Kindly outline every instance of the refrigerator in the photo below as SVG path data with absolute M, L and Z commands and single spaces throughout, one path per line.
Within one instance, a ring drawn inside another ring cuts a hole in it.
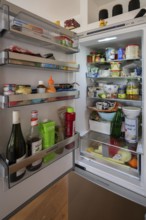
M 145 97 L 145 86 L 146 82 L 145 75 L 146 20 L 145 17 L 122 22 L 112 25 L 84 32 L 78 35 L 57 25 L 12 4 L 6 1 L 2 0 L 0 6 L 0 10 L 1 22 L 0 26 L 1 32 L 0 60 L 1 82 L 1 94 L 0 98 L 1 108 L 0 117 L 1 129 L 0 136 L 1 142 L 0 151 L 1 155 L 0 164 L 0 219 L 7 217 L 15 210 L 20 207 L 39 192 L 47 187 L 64 175 L 72 171 L 78 175 L 112 192 L 135 202 L 146 207 L 146 173 L 145 169 L 146 165 L 145 141 L 145 110 L 146 106 Z M 70 106 L 74 107 L 76 114 L 76 133 L 71 137 L 63 140 L 44 150 L 37 154 L 31 156 L 16 164 L 10 166 L 6 163 L 5 158 L 6 147 L 11 130 L 12 119 L 12 110 L 20 110 L 21 114 L 21 124 L 23 133 L 26 138 L 30 124 L 30 112 L 35 109 L 39 111 L 39 120 L 42 121 L 47 118 L 54 121 L 59 124 L 58 110 L 63 106 Z M 138 118 L 138 131 L 137 140 L 133 143 L 129 143 L 123 138 L 112 138 L 109 132 L 111 123 L 99 122 L 91 119 L 91 110 L 95 109 L 98 102 L 103 103 L 111 102 L 115 104 L 119 103 L 123 106 L 127 106 L 140 109 L 140 115 Z M 48 93 L 40 94 L 19 94 L 3 95 L 3 84 L 17 84 L 30 85 L 35 89 L 39 80 L 43 80 L 46 84 L 51 75 L 56 84 L 75 84 L 73 89 L 65 91 L 65 90 L 52 94 Z M 127 84 L 128 80 L 137 80 L 139 84 L 139 89 L 138 98 L 134 99 L 113 97 L 101 97 L 97 95 L 97 88 L 99 84 L 113 83 L 119 86 Z M 104 58 L 102 62 L 97 61 L 89 62 L 87 57 L 97 51 L 101 51 L 105 53 L 106 48 L 114 48 L 116 52 L 120 48 L 124 49 L 129 45 L 138 45 L 138 56 L 126 59 L 124 56 L 120 61 L 115 57 L 108 61 Z M 55 157 L 35 172 L 27 172 L 23 179 L 12 184 L 9 179 L 10 174 L 47 155 L 55 152 Z M 136 158 L 137 163 L 136 167 L 130 166 L 128 162 L 116 160 L 109 152 L 111 148 L 115 151 L 123 151 L 126 155 L 130 155 L 130 159 Z M 35 53 L 54 55 L 55 60 L 32 56 L 32 54 L 21 54 L 9 49 L 15 46 L 32 51 Z M 126 74 L 117 76 L 106 75 L 102 76 L 103 70 L 110 70 L 112 62 L 121 64 L 122 72 L 126 71 Z M 142 70 L 140 74 L 136 73 L 137 65 Z M 96 91 L 89 93 L 89 89 L 94 87 Z M 59 154 L 56 151 L 63 148 L 63 153 Z M 68 149 L 66 146 L 73 143 L 73 147 Z M 72 39 L 71 42 L 67 39 Z M 96 122 L 95 126 L 92 125 Z

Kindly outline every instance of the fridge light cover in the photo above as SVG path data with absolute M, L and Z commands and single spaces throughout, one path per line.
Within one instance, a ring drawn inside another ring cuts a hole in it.
M 100 42 L 111 41 L 117 39 L 117 37 L 111 37 L 107 38 L 99 39 L 98 42 Z

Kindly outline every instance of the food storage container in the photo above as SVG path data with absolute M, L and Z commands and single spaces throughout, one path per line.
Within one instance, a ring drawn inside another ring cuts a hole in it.
M 132 45 L 127 45 L 125 52 L 126 58 L 127 59 L 138 59 L 139 57 L 139 45 L 135 44 L 130 44 Z
M 110 135 L 111 133 L 111 122 L 107 121 L 99 121 L 89 120 L 89 124 L 90 130 L 105 134 Z

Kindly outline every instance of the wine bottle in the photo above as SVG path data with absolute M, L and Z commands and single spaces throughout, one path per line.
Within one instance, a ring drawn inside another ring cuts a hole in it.
M 9 165 L 11 165 L 17 163 L 26 157 L 26 143 L 23 136 L 21 128 L 20 119 L 20 112 L 18 111 L 13 111 L 12 114 L 12 129 L 10 137 L 7 145 L 6 156 L 6 160 Z M 16 181 L 20 179 L 24 176 L 26 169 L 27 168 L 23 168 L 14 173 L 10 174 L 10 181 L 12 182 Z
M 35 154 L 41 151 L 42 149 L 42 139 L 39 133 L 38 124 L 38 111 L 34 110 L 31 113 L 31 125 L 29 134 L 27 139 L 28 151 L 28 156 L 34 155 Z M 42 159 L 40 159 L 27 166 L 28 171 L 29 170 L 30 171 L 34 171 L 40 168 L 42 163 Z
M 112 122 L 111 127 L 111 136 L 118 138 L 120 138 L 121 134 L 122 119 L 122 110 L 120 106 L 119 106 L 115 116 Z

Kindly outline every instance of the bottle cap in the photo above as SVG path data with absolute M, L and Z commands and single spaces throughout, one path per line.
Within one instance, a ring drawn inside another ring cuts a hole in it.
M 69 113 L 73 113 L 74 112 L 74 108 L 72 107 L 67 107 L 67 112 Z
M 12 120 L 13 124 L 17 124 L 20 123 L 20 112 L 18 111 L 13 111 L 12 114 Z
M 40 85 L 44 84 L 44 82 L 40 80 L 41 81 L 38 81 L 39 86 Z

